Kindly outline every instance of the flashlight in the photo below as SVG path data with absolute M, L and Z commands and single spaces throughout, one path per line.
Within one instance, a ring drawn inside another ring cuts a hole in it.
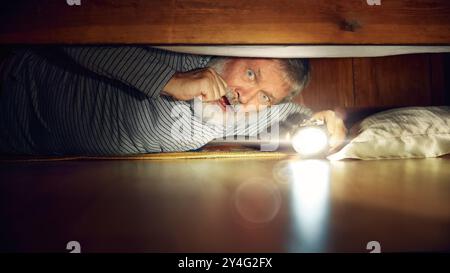
M 225 137 L 216 139 L 210 142 L 223 145 L 225 144 L 240 145 L 263 149 L 263 143 L 265 148 L 292 152 L 293 149 L 302 158 L 317 158 L 324 157 L 327 153 L 329 149 L 329 136 L 325 121 L 320 120 L 312 120 L 306 115 L 302 113 L 295 113 L 290 115 L 284 120 L 278 124 L 279 126 L 273 127 L 276 123 L 270 126 L 267 133 L 252 137 L 244 136 L 234 136 L 231 138 Z M 273 137 L 273 132 L 277 132 L 277 137 Z
M 307 120 L 301 124 L 297 127 L 293 129 L 291 136 L 291 143 L 293 148 L 301 157 L 306 158 L 320 157 L 324 156 L 327 152 L 329 148 L 329 135 L 326 126 L 325 122 L 321 120 Z
M 280 139 L 282 142 L 285 149 L 293 150 L 303 158 L 319 158 L 325 156 L 329 149 L 329 135 L 325 121 L 316 119 L 311 119 L 306 115 L 298 113 L 294 113 L 287 117 L 280 125 Z

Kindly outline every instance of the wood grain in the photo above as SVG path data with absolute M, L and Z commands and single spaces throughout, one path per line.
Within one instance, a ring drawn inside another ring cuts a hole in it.
M 447 180 L 450 175 L 450 159 L 428 159 L 329 162 L 324 161 L 223 159 L 214 159 L 151 161 L 129 160 L 46 162 L 4 164 L 0 165 L 0 220 L 0 252 L 66 252 L 67 241 L 79 240 L 83 252 L 309 252 L 368 252 L 365 247 L 370 240 L 380 241 L 383 252 L 400 251 L 448 251 L 450 247 L 450 185 Z
M 381 58 L 354 58 L 354 71 L 355 105 L 360 107 L 385 106 L 408 106 L 415 105 L 424 106 L 433 104 L 430 85 L 431 79 L 431 69 L 428 55 L 406 55 Z
M 224 1 L 196 0 L 130 0 L 126 1 L 108 0 L 97 0 L 81 1 L 81 6 L 68 6 L 65 1 L 42 0 L 38 1 L 17 0 L 3 3 L 0 18 L 0 43 L 136 43 L 169 44 L 179 43 L 194 44 L 413 44 L 450 43 L 450 2 L 446 0 L 397 0 L 383 1 L 381 6 L 370 6 L 363 0 L 334 1 L 324 0 L 299 0 L 295 1 L 285 0 L 275 1 L 271 0 L 249 1 L 232 0 Z
M 337 106 L 346 107 L 354 106 L 352 58 L 339 58 L 337 59 L 311 59 L 311 79 L 309 85 L 302 91 L 301 96 L 294 101 L 306 105 L 315 111 L 327 109 L 332 109 Z
M 437 85 L 439 86 L 443 83 L 440 82 L 443 81 L 444 89 L 443 99 L 443 103 L 441 104 L 450 105 L 450 54 L 445 54 L 441 56 L 437 55 L 436 58 L 438 59 L 442 59 L 443 72 L 441 76 L 437 76 L 439 78 L 434 81 L 438 83 Z M 438 69 L 439 71 L 441 65 L 436 65 L 438 66 L 434 66 L 435 70 Z M 441 62 L 442 61 L 438 61 L 438 64 Z M 434 62 L 437 60 L 433 60 Z
M 430 68 L 430 81 L 431 101 L 433 105 L 446 105 L 445 96 L 446 91 L 445 80 L 445 55 L 441 54 L 429 54 Z
M 316 111 L 327 109 L 376 107 L 381 108 L 403 106 L 449 105 L 448 94 L 450 93 L 448 81 L 448 74 L 450 70 L 450 64 L 447 60 L 450 54 L 415 54 L 411 55 L 371 58 L 311 59 L 311 82 L 294 101 L 307 106 Z

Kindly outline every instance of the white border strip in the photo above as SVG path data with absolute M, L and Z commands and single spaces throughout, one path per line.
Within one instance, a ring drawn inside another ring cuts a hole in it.
M 344 46 L 316 45 L 284 46 L 278 46 L 155 46 L 158 48 L 176 52 L 203 55 L 227 56 L 244 57 L 290 58 L 324 58 L 347 57 L 375 57 L 395 55 L 422 53 L 439 53 L 450 52 L 450 46 L 354 46 L 352 45 Z

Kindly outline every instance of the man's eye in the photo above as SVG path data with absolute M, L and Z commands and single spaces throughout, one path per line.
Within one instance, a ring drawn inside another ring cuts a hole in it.
M 271 100 L 270 97 L 263 93 L 261 93 L 260 98 L 261 98 L 261 102 L 264 104 L 270 104 Z
M 255 78 L 255 72 L 254 74 L 253 70 L 249 69 L 247 69 L 247 76 L 250 80 L 254 80 Z

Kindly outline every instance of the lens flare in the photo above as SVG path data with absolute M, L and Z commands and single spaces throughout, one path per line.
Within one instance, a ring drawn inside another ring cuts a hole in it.
M 236 210 L 241 217 L 248 222 L 256 224 L 264 224 L 273 220 L 280 210 L 281 202 L 281 193 L 277 186 L 269 180 L 261 178 L 254 178 L 241 184 L 237 189 L 234 195 L 234 202 Z
M 324 130 L 317 127 L 306 127 L 301 129 L 293 135 L 292 140 L 292 145 L 295 151 L 297 151 L 300 155 L 309 156 L 315 155 L 323 152 L 327 149 L 328 145 L 328 138 L 327 134 Z

